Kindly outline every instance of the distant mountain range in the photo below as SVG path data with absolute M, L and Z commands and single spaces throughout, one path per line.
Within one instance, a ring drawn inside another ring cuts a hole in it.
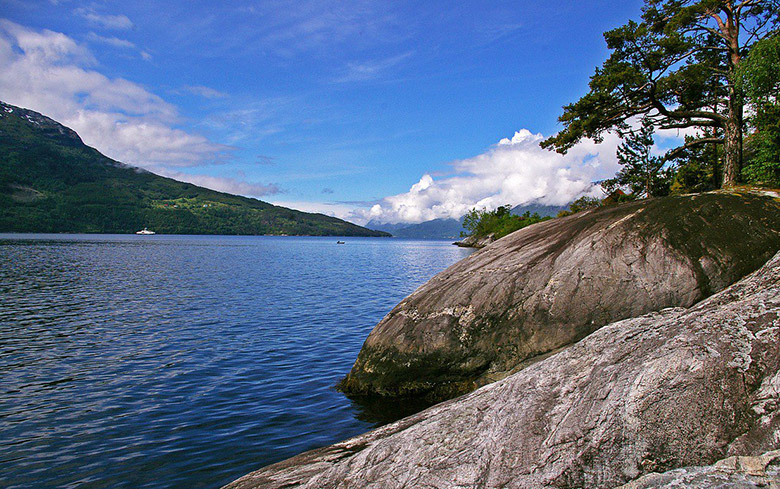
M 332 217 L 292 210 L 255 199 L 215 191 L 163 177 L 113 160 L 84 144 L 76 132 L 39 113 L 0 102 L 0 232 L 132 233 L 146 227 L 159 233 L 177 234 L 312 235 L 354 236 L 390 236 L 386 232 L 372 230 Z
M 370 228 L 388 232 L 395 237 L 410 239 L 459 239 L 461 230 L 463 232 L 462 220 L 452 219 L 435 219 L 430 221 L 417 224 L 399 223 L 401 224 L 384 224 L 373 221 L 368 222 L 365 226 Z
M 515 206 L 517 207 L 512 208 L 511 212 L 516 215 L 521 215 L 528 211 L 532 215 L 535 213 L 542 217 L 555 217 L 560 211 L 568 209 L 569 204 L 561 206 L 547 205 L 536 202 L 531 202 L 526 204 Z
M 384 224 L 373 221 L 367 222 L 366 227 L 387 232 L 398 238 L 417 239 L 460 239 L 463 228 L 463 217 L 459 219 L 436 219 L 417 224 Z M 562 210 L 568 209 L 568 205 L 560 206 L 545 205 L 536 202 L 515 206 L 511 212 L 519 216 L 527 212 L 536 213 L 543 217 L 548 216 L 554 217 Z

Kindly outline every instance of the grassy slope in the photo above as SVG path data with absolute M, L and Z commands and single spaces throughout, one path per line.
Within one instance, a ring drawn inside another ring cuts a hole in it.
M 159 233 L 184 234 L 278 234 L 303 235 L 387 236 L 329 216 L 306 213 L 275 206 L 259 200 L 222 193 L 166 178 L 115 162 L 82 143 L 76 133 L 37 113 L 0 103 L 0 232 L 42 232 L 129 233 L 147 227 Z

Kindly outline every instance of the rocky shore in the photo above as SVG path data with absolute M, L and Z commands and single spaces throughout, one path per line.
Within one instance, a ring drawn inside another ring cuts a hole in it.
M 475 248 L 480 249 L 485 247 L 495 241 L 495 236 L 492 234 L 488 234 L 490 235 L 479 237 L 475 236 L 471 236 L 467 237 L 460 241 L 454 242 L 453 244 L 460 247 Z
M 343 388 L 354 394 L 404 395 L 409 393 L 449 397 L 476 390 L 365 434 L 265 467 L 230 484 L 228 489 L 285 488 L 566 488 L 779 487 L 780 429 L 780 247 L 780 198 L 768 192 L 722 192 L 660 199 L 592 211 L 534 225 L 503 238 L 438 275 L 395 308 L 371 334 Z
M 639 477 L 691 466 L 705 466 L 729 456 L 758 456 L 777 447 L 780 425 L 780 253 L 766 265 L 743 280 L 691 308 L 671 308 L 607 325 L 572 346 L 504 379 L 400 421 L 334 445 L 306 453 L 247 475 L 226 487 L 233 489 L 278 488 L 543 488 L 616 487 L 636 480 L 632 487 L 679 487 L 653 484 Z M 778 484 L 777 469 L 766 474 Z
M 350 373 L 339 386 L 348 395 L 429 396 L 433 401 L 454 397 L 503 377 L 540 357 L 581 339 L 606 324 L 668 307 L 688 307 L 762 266 L 780 247 L 780 204 L 775 197 L 753 193 L 713 193 L 662 198 L 597 209 L 532 225 L 501 239 L 443 271 L 395 307 L 370 333 Z

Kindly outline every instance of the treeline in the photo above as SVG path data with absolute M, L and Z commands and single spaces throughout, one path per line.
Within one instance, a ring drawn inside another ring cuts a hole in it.
M 511 214 L 511 205 L 504 205 L 493 210 L 481 209 L 472 209 L 464 216 L 462 237 L 473 237 L 480 238 L 492 235 L 494 239 L 498 239 L 520 229 L 536 223 L 551 219 L 551 217 L 542 217 L 535 213 L 526 212 L 520 215 Z

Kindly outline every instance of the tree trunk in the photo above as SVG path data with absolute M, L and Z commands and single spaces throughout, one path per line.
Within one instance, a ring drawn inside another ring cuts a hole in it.
M 728 118 L 724 128 L 724 155 L 722 187 L 733 187 L 739 183 L 742 166 L 743 126 L 743 113 L 744 105 L 741 91 L 736 88 L 737 75 L 736 71 L 741 59 L 739 39 L 740 27 L 740 19 L 734 16 L 734 2 L 727 2 L 728 6 L 726 10 L 729 14 L 725 25 L 719 21 L 723 34 L 727 41 L 728 53 Z
M 738 125 L 730 121 L 725 127 L 724 144 L 724 152 L 723 175 L 722 187 L 733 187 L 739 183 L 742 163 L 742 132 L 741 123 Z
M 651 192 L 651 187 L 652 175 L 650 171 L 648 170 L 646 175 L 645 184 L 645 198 L 650 198 L 652 197 Z
M 743 134 L 743 104 L 742 95 L 739 91 L 735 89 L 732 82 L 729 89 L 728 112 L 728 119 L 724 126 L 724 151 L 723 178 L 722 187 L 732 187 L 739 184 L 742 166 Z M 734 80 L 733 75 L 730 79 Z

